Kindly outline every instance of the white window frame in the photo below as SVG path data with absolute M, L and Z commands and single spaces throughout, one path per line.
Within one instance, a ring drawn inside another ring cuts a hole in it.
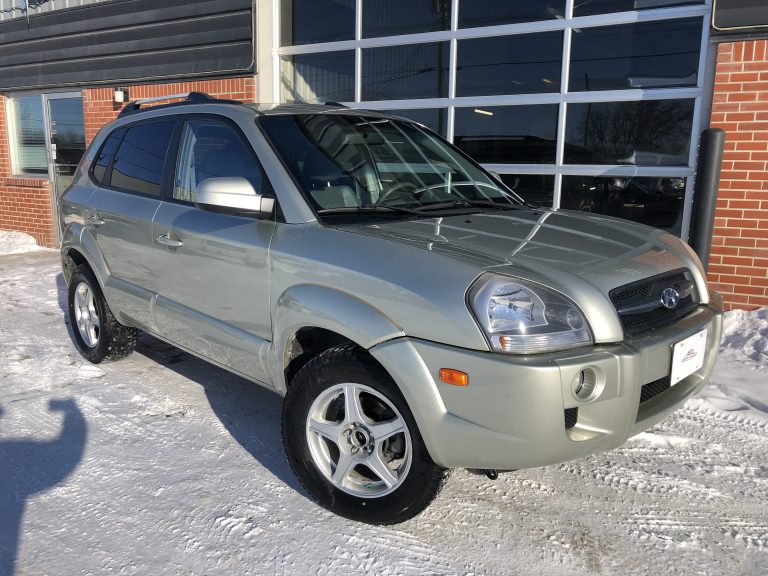
M 50 170 L 48 154 L 48 134 L 47 119 L 43 94 L 39 92 L 25 93 L 17 93 L 5 93 L 5 107 L 7 134 L 7 139 L 10 159 L 11 177 L 18 178 L 45 180 L 50 180 Z M 14 112 L 14 100 L 19 97 L 39 97 L 43 112 L 42 116 L 45 152 L 46 173 L 39 173 L 23 172 L 19 167 L 17 133 L 16 119 Z
M 482 164 L 486 168 L 501 174 L 554 175 L 553 208 L 560 209 L 563 176 L 685 177 L 686 183 L 680 236 L 685 239 L 689 235 L 694 180 L 700 133 L 708 123 L 701 113 L 710 105 L 705 101 L 711 81 L 708 63 L 710 54 L 709 35 L 712 0 L 697 5 L 679 6 L 576 17 L 572 16 L 575 0 L 566 0 L 564 18 L 530 22 L 459 29 L 458 24 L 459 2 L 472 0 L 452 0 L 451 30 L 373 38 L 362 38 L 362 14 L 363 0 L 355 0 L 355 39 L 351 40 L 280 47 L 279 32 L 272 36 L 272 97 L 275 102 L 281 102 L 280 67 L 282 59 L 289 56 L 347 50 L 355 50 L 354 88 L 355 100 L 341 103 L 348 107 L 374 110 L 438 108 L 446 109 L 446 138 L 453 142 L 455 108 L 510 105 L 557 104 L 559 108 L 555 164 Z M 568 87 L 572 30 L 577 29 L 688 18 L 702 17 L 702 29 L 696 87 L 662 88 L 569 92 Z M 685 166 L 582 165 L 564 163 L 566 116 L 569 103 L 630 102 L 663 99 L 695 99 L 688 162 Z M 563 31 L 563 59 L 560 93 L 552 93 L 456 97 L 456 67 L 459 40 L 541 32 Z M 362 49 L 441 41 L 449 41 L 449 92 L 447 97 L 403 100 L 361 101 L 361 77 Z M 273 0 L 273 31 L 280 31 L 280 0 Z

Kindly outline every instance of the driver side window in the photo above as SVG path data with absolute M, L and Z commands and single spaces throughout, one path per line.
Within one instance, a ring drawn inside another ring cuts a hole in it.
M 173 190 L 173 199 L 194 203 L 197 187 L 203 180 L 216 177 L 241 177 L 250 181 L 257 193 L 268 196 L 272 193 L 263 170 L 248 144 L 236 130 L 224 122 L 207 119 L 186 121 L 181 137 Z

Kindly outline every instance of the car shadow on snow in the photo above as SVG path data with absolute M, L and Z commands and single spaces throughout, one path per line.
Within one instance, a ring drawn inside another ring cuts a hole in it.
M 261 464 L 283 482 L 304 496 L 308 497 L 293 473 L 283 451 L 280 420 L 282 401 L 279 395 L 141 332 L 136 352 L 172 370 L 182 376 L 199 384 L 204 390 L 213 411 L 234 439 Z
M 26 502 L 30 496 L 46 491 L 63 482 L 78 465 L 82 458 L 87 436 L 87 423 L 73 399 L 49 401 L 49 411 L 63 413 L 63 423 L 57 437 L 43 441 L 24 438 L 5 438 L 13 432 L 6 429 L 0 442 L 0 575 L 13 575 L 21 530 L 21 525 Z M 0 419 L 4 413 L 0 406 Z

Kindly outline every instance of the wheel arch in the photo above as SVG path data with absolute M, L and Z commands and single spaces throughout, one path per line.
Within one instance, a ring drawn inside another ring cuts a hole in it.
M 60 249 L 62 265 L 62 273 L 68 285 L 71 277 L 77 267 L 84 264 L 90 267 L 103 291 L 109 274 L 109 269 L 99 249 L 95 239 L 88 229 L 79 224 L 66 226 Z
M 317 285 L 297 285 L 288 289 L 277 299 L 273 313 L 273 331 L 274 335 L 272 351 L 273 383 L 276 390 L 284 396 L 292 376 L 307 362 L 324 351 L 340 343 L 348 342 L 367 350 L 382 342 L 404 336 L 402 328 L 380 311 L 354 295 L 331 288 Z

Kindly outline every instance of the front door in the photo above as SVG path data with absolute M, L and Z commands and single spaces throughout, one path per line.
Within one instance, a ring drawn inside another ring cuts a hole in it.
M 54 226 L 58 241 L 60 241 L 61 227 L 58 221 L 58 201 L 64 191 L 71 183 L 76 169 L 86 149 L 82 97 L 80 92 L 44 94 L 44 110 L 46 125 L 48 147 L 49 171 L 52 181 L 52 211 L 54 215 Z

